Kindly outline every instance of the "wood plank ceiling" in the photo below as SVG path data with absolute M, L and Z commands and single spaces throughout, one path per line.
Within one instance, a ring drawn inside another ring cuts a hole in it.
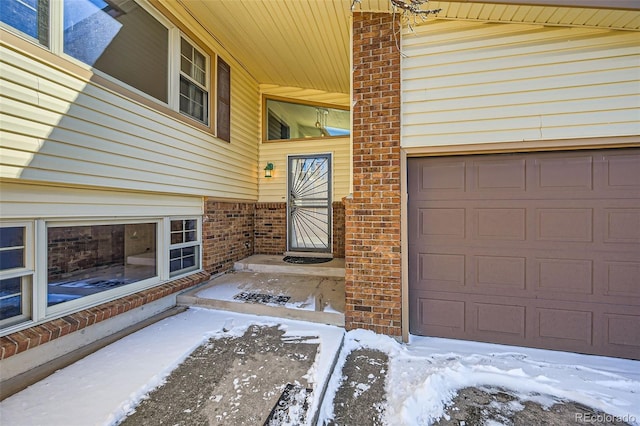
M 176 0 L 187 12 L 219 40 L 224 47 L 248 70 L 258 83 L 312 89 L 338 93 L 349 93 L 350 78 L 349 63 L 351 0 Z M 442 13 L 428 20 L 439 19 L 473 20 L 488 22 L 507 22 L 540 25 L 587 27 L 622 30 L 640 30 L 640 10 L 606 9 L 518 4 L 479 3 L 472 1 L 431 1 L 426 5 L 429 9 L 442 8 Z M 355 10 L 377 11 L 389 10 L 389 0 L 362 0 Z

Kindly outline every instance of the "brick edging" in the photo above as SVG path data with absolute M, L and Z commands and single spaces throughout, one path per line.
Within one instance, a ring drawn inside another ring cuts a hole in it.
M 22 330 L 0 337 L 0 361 L 66 335 L 103 321 L 167 296 L 204 282 L 210 278 L 209 274 L 204 271 L 185 277 L 108 302 Z

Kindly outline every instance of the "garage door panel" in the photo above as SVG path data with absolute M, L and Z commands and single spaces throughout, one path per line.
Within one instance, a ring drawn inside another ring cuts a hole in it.
M 539 208 L 535 210 L 535 236 L 537 240 L 542 241 L 575 242 L 589 242 L 593 241 L 592 231 L 593 217 L 593 209 L 589 208 Z
M 640 208 L 607 208 L 604 212 L 604 243 L 623 243 L 636 244 L 640 245 Z
M 631 299 L 627 302 L 631 302 L 635 299 L 640 299 L 640 262 L 630 262 L 611 261 L 604 262 L 603 295 L 618 296 Z M 640 303 L 636 300 L 635 304 L 640 306 Z
M 640 359 L 640 198 L 640 149 L 612 149 L 608 150 L 578 151 L 409 159 L 409 218 L 409 269 L 410 327 L 412 333 L 582 352 Z
M 480 292 L 489 292 L 492 290 L 501 292 L 507 290 L 526 290 L 526 258 L 515 256 L 486 256 L 473 256 L 475 271 L 473 275 L 475 279 L 474 285 L 480 288 Z
M 568 309 L 564 308 L 535 308 L 534 321 L 534 338 L 538 339 L 542 342 L 544 346 L 552 346 L 561 345 L 565 348 L 567 344 L 571 345 L 590 346 L 592 343 L 593 331 L 593 312 Z
M 593 189 L 594 173 L 593 166 L 594 160 L 592 155 L 579 155 L 573 154 L 558 157 L 530 160 L 534 165 L 534 171 L 535 175 L 531 181 L 531 190 L 536 191 L 590 191 Z
M 605 313 L 604 318 L 606 326 L 605 331 L 605 343 L 618 346 L 620 350 L 624 350 L 635 351 L 636 354 L 640 354 L 640 329 L 640 318 L 635 315 L 629 315 Z
M 471 321 L 470 328 L 475 331 L 474 334 L 479 335 L 484 340 L 498 340 L 504 343 L 520 344 L 524 341 L 526 334 L 526 307 L 515 304 L 482 303 L 474 302 L 469 304 L 471 309 L 471 313 L 470 317 Z
M 419 256 L 419 261 L 418 280 L 427 288 L 432 288 L 443 287 L 452 292 L 454 288 L 462 288 L 465 284 L 465 256 L 458 254 L 436 253 L 421 253 Z
M 455 208 L 422 208 L 418 210 L 419 217 L 418 219 L 419 227 L 418 232 L 421 237 L 430 239 L 436 237 L 443 238 L 464 239 L 466 235 L 466 209 L 462 208 Z
M 429 330 L 430 335 L 443 337 L 446 336 L 457 338 L 464 338 L 466 334 L 465 325 L 466 320 L 465 311 L 465 302 L 460 300 L 452 300 L 440 298 L 418 297 L 415 300 L 415 310 L 416 314 L 412 321 L 413 324 L 417 325 L 417 330 Z
M 585 295 L 589 295 L 594 294 L 593 283 L 593 261 L 586 259 L 569 259 L 547 258 L 537 258 L 535 262 L 536 277 L 534 282 L 537 291 L 541 294 L 549 294 L 550 292 L 569 293 L 575 293 Z
M 527 232 L 526 212 L 527 208 L 509 208 L 488 207 L 482 208 L 472 209 L 474 229 L 473 235 L 475 239 L 486 240 L 510 240 L 525 241 Z
M 606 190 L 615 190 L 627 191 L 631 190 L 640 191 L 640 179 L 638 179 L 638 170 L 640 170 L 640 154 L 636 153 L 627 152 L 625 153 L 610 153 L 603 156 L 603 185 Z
M 470 161 L 467 166 L 469 170 L 470 183 L 469 187 L 471 192 L 475 191 L 484 193 L 493 191 L 502 193 L 507 192 L 526 192 L 526 160 L 520 156 L 513 158 L 498 158 L 490 157 L 486 159 L 479 159 Z

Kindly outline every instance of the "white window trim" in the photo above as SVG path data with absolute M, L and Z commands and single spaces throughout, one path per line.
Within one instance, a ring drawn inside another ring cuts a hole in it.
M 14 222 L 6 221 L 1 224 L 1 227 L 24 227 L 24 233 L 23 249 L 24 255 L 24 266 L 3 271 L 0 271 L 0 279 L 4 279 L 19 278 L 30 281 L 28 284 L 21 283 L 21 296 L 23 310 L 23 314 L 18 316 L 9 318 L 5 320 L 8 324 L 18 320 L 18 323 L 6 328 L 13 327 L 32 321 L 34 313 L 34 302 L 33 287 L 35 271 L 34 258 L 34 229 L 33 222 L 29 221 L 18 221 Z
M 166 266 L 166 271 L 167 275 L 170 279 L 174 279 L 189 275 L 202 270 L 203 253 L 202 224 L 202 217 L 186 216 L 179 217 L 171 217 L 167 218 L 167 224 L 165 228 L 167 231 L 166 235 L 168 246 L 166 253 L 167 258 L 163 265 Z M 187 271 L 170 277 L 170 250 L 174 249 L 195 246 L 198 246 L 197 260 L 199 267 L 194 270 Z M 173 220 L 191 220 L 193 219 L 197 219 L 196 228 L 196 234 L 197 236 L 196 241 L 176 244 L 171 244 L 171 229 L 170 222 Z
M 211 115 L 211 106 L 212 98 L 210 89 L 212 76 L 211 71 L 211 56 L 200 48 L 201 47 L 185 34 L 178 31 L 177 37 L 172 36 L 170 42 L 170 51 L 177 52 L 177 55 L 171 55 L 174 57 L 175 75 L 177 78 L 170 77 L 171 82 L 176 85 L 176 89 L 170 88 L 170 93 L 176 95 L 176 98 L 174 99 L 175 105 L 171 104 L 171 108 L 176 110 L 181 114 L 193 120 L 209 126 L 212 120 Z M 180 77 L 183 76 L 206 92 L 207 96 L 207 102 L 205 114 L 205 122 L 201 121 L 194 117 L 180 111 Z M 182 72 L 181 67 L 181 46 L 180 39 L 183 38 L 196 50 L 205 57 L 205 87 L 191 77 Z M 177 43 L 177 46 L 173 46 L 172 43 Z
M 1 279 L 18 276 L 26 276 L 30 276 L 31 315 L 20 322 L 0 329 L 0 337 L 45 322 L 142 291 L 176 279 L 203 271 L 202 216 L 135 217 L 124 219 L 101 218 L 39 219 L 31 221 L 20 221 L 2 220 L 2 227 L 25 226 L 25 268 L 16 268 L 0 275 Z M 156 223 L 156 276 L 126 285 L 48 307 L 48 266 L 47 262 L 48 244 L 47 229 L 57 227 L 132 224 L 138 223 Z M 187 245 L 198 245 L 198 268 L 170 277 L 169 266 L 169 252 L 172 247 L 170 243 L 170 220 L 192 220 L 196 220 L 197 241 Z M 20 275 L 20 271 L 27 273 Z

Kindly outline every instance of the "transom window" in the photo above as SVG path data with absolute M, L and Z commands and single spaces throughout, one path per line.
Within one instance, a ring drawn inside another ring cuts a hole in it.
M 348 136 L 350 132 L 350 113 L 348 109 L 342 109 L 323 104 L 309 104 L 297 101 L 269 98 L 265 98 L 264 104 L 263 127 L 263 140 L 267 141 Z

